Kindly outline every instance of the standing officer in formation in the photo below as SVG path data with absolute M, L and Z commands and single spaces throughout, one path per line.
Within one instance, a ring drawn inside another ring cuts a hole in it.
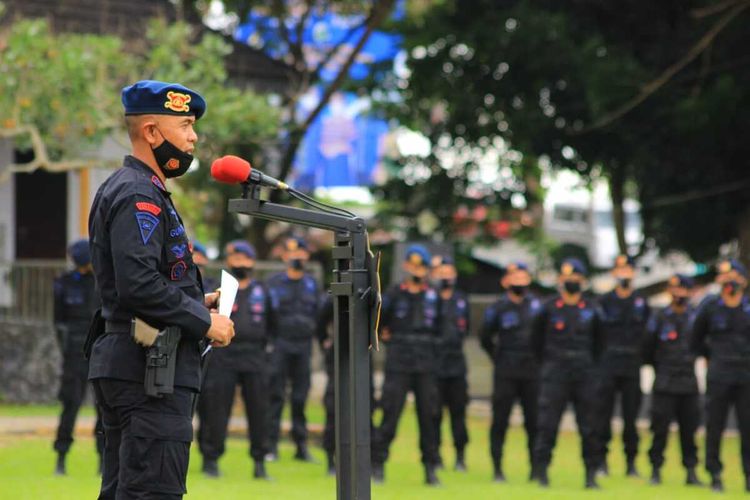
M 100 304 L 100 299 L 96 293 L 89 248 L 87 240 L 79 240 L 69 246 L 68 253 L 76 268 L 64 274 L 54 281 L 54 323 L 63 360 L 61 383 L 58 397 L 63 407 L 59 422 L 54 448 L 57 453 L 56 475 L 66 475 L 65 458 L 73 442 L 73 432 L 77 415 L 86 394 L 88 385 L 88 362 L 83 355 L 83 348 L 91 318 Z M 96 444 L 101 466 L 101 457 L 104 446 L 103 430 L 98 410 L 95 428 Z
M 217 296 L 204 297 L 200 273 L 192 260 L 189 241 L 181 219 L 164 184 L 166 179 L 183 175 L 193 161 L 192 153 L 197 137 L 192 125 L 204 114 L 206 103 L 198 93 L 181 85 L 154 81 L 141 81 L 122 90 L 122 97 L 133 154 L 125 157 L 123 166 L 111 175 L 99 189 L 93 203 L 89 221 L 90 247 L 104 324 L 91 348 L 89 378 L 93 383 L 105 431 L 105 448 L 100 499 L 145 498 L 181 498 L 185 491 L 192 430 L 192 406 L 200 386 L 200 360 L 202 343 L 207 337 L 215 347 L 228 346 L 234 334 L 232 320 L 209 311 Z M 148 396 L 145 391 L 146 349 L 135 340 L 133 326 L 135 317 L 155 328 L 178 327 L 182 336 L 176 349 L 174 391 L 159 398 Z
M 196 241 L 197 242 L 193 242 L 193 248 L 192 253 L 194 262 L 200 271 L 203 281 L 203 287 L 206 293 L 214 292 L 219 286 L 218 280 L 214 277 L 208 274 L 205 268 L 209 261 L 206 250 L 204 245 Z
M 333 341 L 333 318 L 334 308 L 332 295 L 328 295 L 323 303 L 318 321 L 317 331 L 316 335 L 324 358 L 324 362 L 327 378 L 323 402 L 326 416 L 322 443 L 327 459 L 327 473 L 334 476 L 336 472 L 335 465 L 335 364 Z
M 234 400 L 236 386 L 240 387 L 246 413 L 251 456 L 254 461 L 254 478 L 267 479 L 264 463 L 264 457 L 267 451 L 268 366 L 266 348 L 268 342 L 270 299 L 267 289 L 261 281 L 253 278 L 253 268 L 255 264 L 256 254 L 254 247 L 245 240 L 237 240 L 228 244 L 226 250 L 226 265 L 230 272 L 239 282 L 239 288 L 232 311 L 231 318 L 234 322 L 236 334 L 231 347 L 212 352 L 199 404 L 201 417 L 198 441 L 203 460 L 203 473 L 216 478 L 219 474 L 217 460 L 223 455 L 229 421 Z
M 664 452 L 672 419 L 678 422 L 682 455 L 682 462 L 687 471 L 686 485 L 702 485 L 694 471 L 698 463 L 695 433 L 698 427 L 700 414 L 698 386 L 695 371 L 695 354 L 691 351 L 690 338 L 690 323 L 693 313 L 689 303 L 694 284 L 693 279 L 679 274 L 671 277 L 668 283 L 668 291 L 672 299 L 670 305 L 652 316 L 648 323 L 645 353 L 645 362 L 654 366 L 655 376 L 652 394 L 651 415 L 652 444 L 649 454 L 652 466 L 651 484 L 661 484 L 661 468 L 664 462 Z
M 518 400 L 523 408 L 524 426 L 526 430 L 529 460 L 532 464 L 533 453 L 538 415 L 539 365 L 532 347 L 532 320 L 541 310 L 541 303 L 529 293 L 531 278 L 526 263 L 518 262 L 507 266 L 501 281 L 505 294 L 485 311 L 484 320 L 481 332 L 481 345 L 493 361 L 494 369 L 492 405 L 492 423 L 490 433 L 491 454 L 494 470 L 494 478 L 496 482 L 505 482 L 502 466 L 503 449 L 511 411 L 514 402 Z
M 697 312 L 693 329 L 693 349 L 696 354 L 705 356 L 708 361 L 706 398 L 706 468 L 711 476 L 711 488 L 716 491 L 724 491 L 721 477 L 722 465 L 720 458 L 720 449 L 722 434 L 725 428 L 730 405 L 735 407 L 741 442 L 741 452 L 746 491 L 750 492 L 750 300 L 744 295 L 749 280 L 746 267 L 734 259 L 719 263 L 716 281 L 721 288 L 720 295 L 705 299 Z
M 310 256 L 305 240 L 293 237 L 286 239 L 282 259 L 287 266 L 286 271 L 275 275 L 267 281 L 271 300 L 271 316 L 273 327 L 271 338 L 270 416 L 269 441 L 269 460 L 275 460 L 278 456 L 278 444 L 282 411 L 286 395 L 287 380 L 291 380 L 291 404 L 292 426 L 291 436 L 297 447 L 295 458 L 304 461 L 313 461 L 307 447 L 307 436 L 305 406 L 310 387 L 312 340 L 316 332 L 321 293 L 313 276 L 304 271 Z
M 453 441 L 456 452 L 455 470 L 466 471 L 465 456 L 464 450 L 468 442 L 468 433 L 466 425 L 466 409 L 469 402 L 466 361 L 463 350 L 463 343 L 469 332 L 469 305 L 467 296 L 463 291 L 456 289 L 457 271 L 452 259 L 446 256 L 436 256 L 432 262 L 432 278 L 438 292 L 441 312 L 437 348 L 437 367 L 438 409 L 434 425 L 438 454 L 440 449 L 443 406 L 449 409 Z M 442 459 L 439 458 L 438 466 L 442 466 Z
M 614 408 L 615 398 L 619 392 L 621 402 L 623 425 L 623 441 L 627 465 L 626 472 L 627 476 L 638 476 L 635 464 L 638 448 L 638 435 L 636 424 L 642 395 L 640 384 L 640 367 L 642 363 L 642 352 L 645 328 L 649 315 L 649 308 L 644 298 L 632 288 L 634 273 L 633 260 L 624 255 L 620 255 L 616 259 L 612 274 L 617 283 L 615 289 L 599 298 L 601 321 L 604 338 L 604 346 L 600 362 L 599 386 L 597 399 L 599 406 L 597 436 L 599 440 L 600 469 L 604 474 L 608 473 L 606 457 L 609 442 L 612 436 L 611 423 Z
M 556 442 L 560 420 L 568 402 L 572 402 L 575 408 L 576 419 L 582 442 L 582 454 L 586 470 L 585 483 L 586 488 L 599 488 L 595 476 L 597 463 L 596 454 L 596 437 L 593 425 L 595 390 L 596 365 L 601 349 L 601 328 L 595 304 L 583 297 L 583 287 L 586 282 L 586 267 L 577 259 L 571 258 L 563 262 L 559 279 L 560 293 L 544 304 L 539 314 L 535 316 L 532 328 L 532 345 L 542 363 L 537 433 L 534 449 L 534 468 L 531 476 L 543 486 L 549 486 L 547 471 Z
M 381 322 L 381 338 L 387 346 L 385 365 L 385 377 L 382 390 L 381 403 L 383 414 L 381 425 L 374 430 L 372 441 L 372 475 L 376 482 L 384 482 L 384 466 L 409 391 L 414 392 L 420 435 L 419 441 L 427 484 L 432 485 L 440 484 L 434 469 L 439 459 L 434 428 L 435 418 L 438 411 L 437 402 L 438 393 L 435 381 L 435 345 L 439 330 L 439 300 L 437 292 L 427 284 L 430 259 L 429 253 L 424 246 L 416 244 L 407 247 L 403 267 L 407 276 L 401 284 L 393 287 L 383 295 Z

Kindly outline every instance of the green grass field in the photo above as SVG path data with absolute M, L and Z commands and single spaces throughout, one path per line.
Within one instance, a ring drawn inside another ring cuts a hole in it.
M 526 482 L 529 473 L 524 433 L 516 427 L 509 434 L 506 449 L 505 467 L 508 484 L 494 484 L 491 480 L 491 468 L 488 452 L 488 419 L 470 418 L 470 444 L 467 453 L 469 473 L 452 472 L 453 452 L 446 443 L 441 451 L 449 467 L 439 475 L 443 484 L 440 488 L 425 488 L 419 458 L 415 418 L 411 408 L 403 416 L 390 461 L 386 465 L 386 484 L 373 486 L 373 498 L 378 500 L 397 499 L 445 499 L 536 498 L 678 499 L 715 497 L 707 488 L 696 489 L 683 486 L 684 473 L 680 465 L 676 436 L 672 436 L 663 476 L 664 484 L 658 488 L 648 485 L 646 479 L 623 478 L 624 466 L 619 442 L 615 442 L 610 457 L 612 476 L 601 480 L 602 492 L 583 491 L 583 473 L 577 435 L 568 432 L 561 435 L 550 472 L 551 489 L 545 490 Z M 267 465 L 274 482 L 260 482 L 251 479 L 251 465 L 245 440 L 229 439 L 227 453 L 219 463 L 223 474 L 220 479 L 206 479 L 200 473 L 201 457 L 193 445 L 186 499 L 260 499 L 307 500 L 335 498 L 335 480 L 324 475 L 324 454 L 318 447 L 313 451 L 321 464 L 303 464 L 292 460 L 293 448 L 289 445 L 281 446 L 281 461 Z M 57 477 L 52 474 L 54 459 L 50 438 L 5 436 L 0 439 L 0 499 L 95 499 L 99 487 L 93 438 L 79 439 L 68 457 L 68 477 Z M 718 498 L 744 498 L 737 438 L 728 438 L 723 448 L 727 493 Z M 0 415 L 11 416 L 56 414 L 56 407 L 0 407 Z M 643 436 L 638 468 L 645 477 L 649 471 L 646 451 L 651 437 Z M 311 421 L 320 421 L 323 413 L 318 405 L 311 405 Z

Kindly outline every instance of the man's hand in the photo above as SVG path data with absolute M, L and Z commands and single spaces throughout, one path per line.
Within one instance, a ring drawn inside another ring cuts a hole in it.
M 379 338 L 384 342 L 388 342 L 391 338 L 391 332 L 389 328 L 385 327 L 384 327 L 380 329 L 380 334 Z
M 218 308 L 218 305 L 220 297 L 220 288 L 215 291 L 210 293 L 206 293 L 204 296 L 204 305 L 212 311 Z
M 210 346 L 217 347 L 225 347 L 231 343 L 231 341 L 235 334 L 234 329 L 234 324 L 232 320 L 224 316 L 215 313 L 211 313 L 211 325 L 206 335 L 212 341 Z

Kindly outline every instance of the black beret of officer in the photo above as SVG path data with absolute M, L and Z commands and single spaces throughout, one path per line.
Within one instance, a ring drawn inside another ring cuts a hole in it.
M 68 252 L 70 256 L 74 263 L 78 266 L 83 266 L 87 265 L 91 262 L 91 258 L 90 253 L 89 244 L 87 240 L 78 240 L 70 245 L 68 248 Z
M 196 120 L 200 119 L 206 111 L 206 101 L 199 93 L 184 86 L 176 83 L 169 83 L 152 80 L 143 80 L 122 89 L 121 99 L 127 115 L 155 114 L 183 116 L 195 116 Z

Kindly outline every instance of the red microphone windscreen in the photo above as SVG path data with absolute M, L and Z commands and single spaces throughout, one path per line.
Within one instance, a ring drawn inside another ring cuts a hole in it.
M 249 162 L 236 156 L 228 155 L 214 161 L 211 166 L 211 176 L 219 182 L 234 184 L 246 181 L 251 171 L 251 166 Z

